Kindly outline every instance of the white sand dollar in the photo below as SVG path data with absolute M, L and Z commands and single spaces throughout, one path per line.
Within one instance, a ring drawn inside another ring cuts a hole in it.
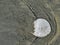
M 33 35 L 35 35 L 37 37 L 44 37 L 48 35 L 49 33 L 50 35 L 51 29 L 49 22 L 47 20 L 43 19 L 40 18 L 40 19 L 35 20 L 34 23 L 34 31 Z

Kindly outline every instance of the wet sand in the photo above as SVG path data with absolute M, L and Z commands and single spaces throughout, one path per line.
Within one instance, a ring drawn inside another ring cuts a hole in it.
M 52 0 L 54 1 L 49 0 L 43 1 L 45 0 L 0 0 L 0 45 L 56 45 L 60 44 L 60 42 L 59 44 L 60 40 L 59 42 L 60 38 L 58 38 L 60 35 L 60 27 L 59 29 L 60 25 L 60 14 L 59 1 L 56 1 Z M 33 21 L 37 19 L 38 18 L 43 18 L 47 20 L 47 22 L 48 20 L 51 26 L 51 30 L 52 30 L 50 34 L 47 36 L 43 38 L 37 38 L 30 33 L 33 32 L 34 28 L 33 25 L 34 27 L 33 22 Z

